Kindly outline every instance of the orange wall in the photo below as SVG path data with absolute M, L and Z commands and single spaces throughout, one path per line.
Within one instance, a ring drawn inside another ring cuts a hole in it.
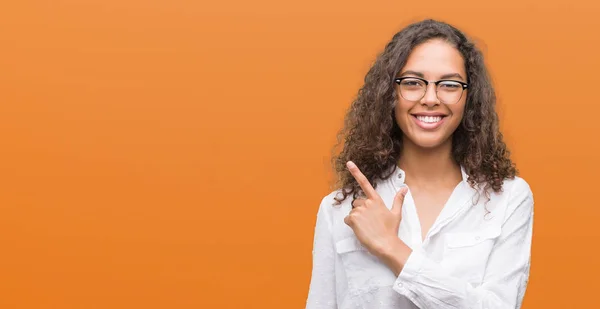
M 600 239 L 600 208 L 597 201 L 600 148 L 597 136 L 600 132 L 598 78 L 600 70 L 600 4 L 595 1 L 404 1 L 275 1 L 271 0 L 201 3 L 193 1 L 76 0 L 6 0 L 0 6 L 0 308 L 303 308 L 310 278 L 313 224 L 320 199 L 329 192 L 328 156 L 346 107 L 354 96 L 371 62 L 398 29 L 410 22 L 427 17 L 445 19 L 481 40 L 499 93 L 502 128 L 523 177 L 532 185 L 536 201 L 536 218 L 531 279 L 524 308 L 593 308 L 600 272 L 595 245 Z

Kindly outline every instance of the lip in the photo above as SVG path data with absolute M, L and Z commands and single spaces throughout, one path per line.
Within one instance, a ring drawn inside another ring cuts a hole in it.
M 421 112 L 417 113 L 413 113 L 410 115 L 417 116 L 439 116 L 443 117 L 447 116 L 446 114 L 437 112 L 428 112 L 430 113 L 424 112 Z
M 411 117 L 414 121 L 420 128 L 424 130 L 431 131 L 436 129 L 442 125 L 447 117 L 443 114 L 435 113 L 428 114 L 423 113 L 420 113 L 416 114 L 411 114 Z M 428 123 L 420 121 L 417 117 L 418 116 L 441 116 L 442 118 L 441 120 L 435 123 Z

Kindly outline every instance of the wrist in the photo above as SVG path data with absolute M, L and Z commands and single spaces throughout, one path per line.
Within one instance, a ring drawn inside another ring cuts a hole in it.
M 394 273 L 397 277 L 399 275 L 406 262 L 412 251 L 401 239 L 395 236 L 387 241 L 379 248 L 378 252 L 378 256 Z

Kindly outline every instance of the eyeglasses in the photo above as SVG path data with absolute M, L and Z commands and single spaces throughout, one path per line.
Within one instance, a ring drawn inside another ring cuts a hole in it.
M 425 96 L 429 83 L 435 83 L 436 94 L 439 101 L 445 104 L 456 104 L 461 98 L 464 90 L 468 88 L 468 84 L 463 82 L 452 80 L 448 80 L 428 81 L 424 79 L 415 77 L 401 77 L 394 80 L 400 87 L 399 93 L 405 100 L 412 101 L 420 101 Z

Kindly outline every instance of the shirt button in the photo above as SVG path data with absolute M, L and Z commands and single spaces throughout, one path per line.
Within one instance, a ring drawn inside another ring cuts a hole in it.
M 401 283 L 397 283 L 398 288 L 399 287 L 403 287 L 403 284 Z

